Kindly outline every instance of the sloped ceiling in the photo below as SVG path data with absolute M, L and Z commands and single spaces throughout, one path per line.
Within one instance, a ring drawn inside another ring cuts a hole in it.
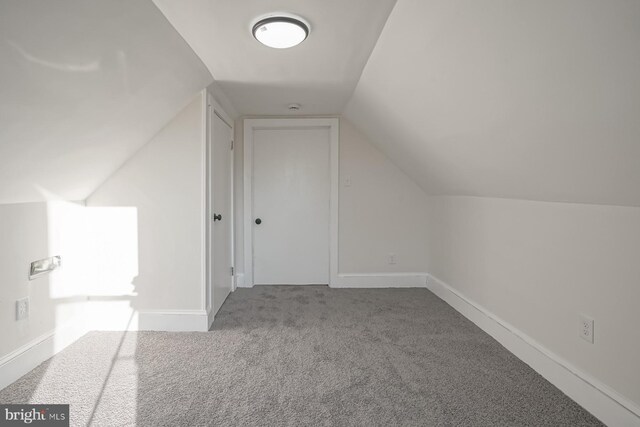
M 399 0 L 390 16 L 346 110 L 346 116 L 431 194 L 467 195 L 640 206 L 640 1 L 565 0 L 543 1 L 507 0 Z
M 287 107 L 291 103 L 303 104 L 299 114 L 337 114 L 342 112 L 356 85 L 363 68 L 396 0 L 244 0 L 240 1 L 220 0 L 153 0 L 205 63 L 221 88 L 241 115 L 274 115 L 291 114 Z M 295 48 L 279 50 L 263 46 L 254 39 L 250 31 L 251 26 L 257 18 L 272 12 L 285 12 L 297 14 L 310 22 L 311 32 L 307 40 Z
M 189 102 L 197 92 L 212 83 L 212 77 L 204 65 L 151 1 L 139 0 L 2 0 L 0 8 L 0 203 L 28 202 L 49 199 L 83 200 Z

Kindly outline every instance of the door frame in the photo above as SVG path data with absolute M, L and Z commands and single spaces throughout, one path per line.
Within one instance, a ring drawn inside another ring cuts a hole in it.
M 267 119 L 244 119 L 243 147 L 244 207 L 243 226 L 244 230 L 244 284 L 248 287 L 254 287 L 253 236 L 253 147 L 254 143 L 253 138 L 254 130 L 279 129 L 312 129 L 325 128 L 329 130 L 330 169 L 329 232 L 329 286 L 333 286 L 337 279 L 338 271 L 338 224 L 339 182 L 339 118 L 299 118 L 277 119 L 269 118 Z
M 215 195 L 210 184 L 214 171 L 210 160 L 213 153 L 213 139 L 215 123 L 214 117 L 217 115 L 225 124 L 231 128 L 231 146 L 229 151 L 230 195 L 229 218 L 231 231 L 230 242 L 230 268 L 235 268 L 235 247 L 234 200 L 234 154 L 233 146 L 235 137 L 234 122 L 215 99 L 211 92 L 207 90 L 204 99 L 204 134 L 205 138 L 204 149 L 205 189 L 205 206 L 203 210 L 205 214 L 205 262 L 205 286 L 202 293 L 205 309 L 207 313 L 209 329 L 213 322 L 215 313 L 213 313 L 213 280 L 214 276 L 213 249 L 213 243 L 215 239 L 215 229 L 213 225 L 213 210 Z M 231 279 L 231 292 L 235 291 L 235 278 L 232 274 Z

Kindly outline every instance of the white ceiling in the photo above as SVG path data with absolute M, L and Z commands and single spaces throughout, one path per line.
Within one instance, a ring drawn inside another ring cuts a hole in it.
M 83 200 L 186 105 L 196 93 L 212 82 L 211 74 L 151 1 L 142 0 L 113 1 L 93 0 L 1 0 L 0 9 L 0 203 L 26 202 L 50 199 Z
M 345 115 L 430 194 L 449 194 L 640 206 L 640 2 L 587 0 L 532 1 L 518 0 L 398 0 L 336 0 L 314 1 L 284 0 L 155 0 L 172 23 L 148 0 L 109 1 L 93 0 L 2 0 L 0 4 L 0 204 L 55 199 L 83 200 L 213 80 L 207 66 L 241 115 L 282 115 L 291 101 L 304 104 L 300 114 L 337 114 L 345 108 Z M 311 22 L 311 38 L 291 50 L 270 50 L 254 41 L 248 29 L 254 17 L 280 10 L 299 14 Z
M 303 107 L 299 114 L 336 114 L 341 112 L 349 99 L 388 16 L 396 0 L 244 0 L 240 1 L 224 0 L 153 0 L 203 61 L 241 115 L 281 115 L 290 113 L 287 107 L 290 103 L 300 103 Z M 253 39 L 249 28 L 256 18 L 271 12 L 285 12 L 297 14 L 309 22 L 311 27 L 310 36 L 300 45 L 291 49 L 279 50 L 267 48 Z
M 346 116 L 429 193 L 640 206 L 640 1 L 562 0 L 558 1 L 474 0 L 399 0 L 390 16 L 345 112 Z

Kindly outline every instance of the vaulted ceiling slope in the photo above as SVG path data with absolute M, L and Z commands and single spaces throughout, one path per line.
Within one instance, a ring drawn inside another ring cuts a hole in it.
M 49 199 L 83 200 L 186 105 L 197 92 L 212 82 L 212 77 L 204 65 L 151 1 L 141 0 L 2 0 L 0 8 L 0 203 L 28 202 Z
M 241 115 L 274 115 L 291 114 L 287 107 L 291 103 L 303 104 L 299 114 L 337 114 L 342 112 L 356 85 L 365 64 L 396 0 L 244 0 L 240 1 L 220 0 L 153 0 L 204 62 L 224 92 Z M 295 13 L 310 22 L 311 33 L 303 43 L 291 49 L 272 49 L 259 44 L 251 35 L 251 27 L 257 18 L 273 12 Z
M 344 114 L 430 194 L 467 195 L 619 205 L 640 206 L 640 1 L 562 0 L 558 1 L 496 0 L 398 0 L 366 66 Z

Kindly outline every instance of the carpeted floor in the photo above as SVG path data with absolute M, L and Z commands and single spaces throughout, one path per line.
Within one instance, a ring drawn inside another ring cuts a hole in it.
M 602 424 L 479 329 L 425 289 L 333 289 L 317 286 L 267 286 L 235 291 L 225 302 L 210 333 L 139 332 L 135 333 L 95 332 L 87 335 L 10 386 L 0 392 L 1 403 L 71 403 L 72 425 L 118 426 L 123 425 L 160 426 L 235 425 L 288 426 L 316 425 L 389 426 L 586 426 Z

